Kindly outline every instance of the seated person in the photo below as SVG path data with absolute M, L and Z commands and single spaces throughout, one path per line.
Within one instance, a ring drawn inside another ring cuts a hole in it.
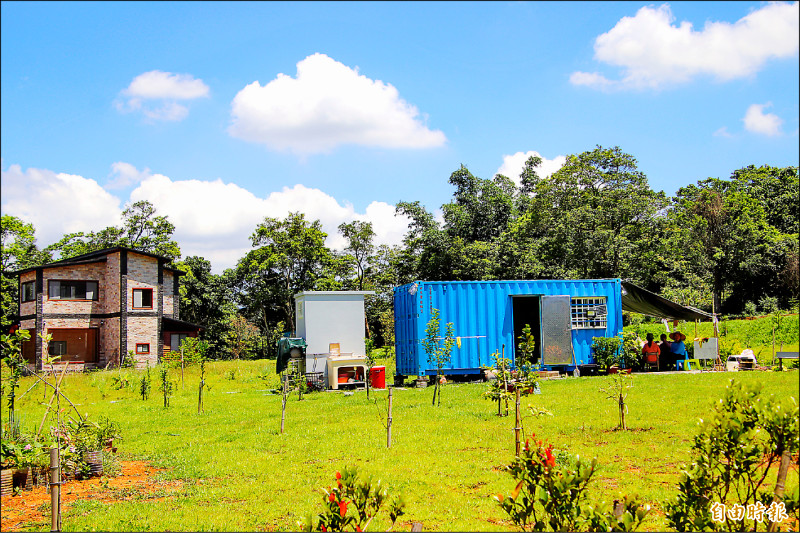
M 643 354 L 645 363 L 655 363 L 658 369 L 659 363 L 660 348 L 658 344 L 654 342 L 654 336 L 651 332 L 646 334 L 647 342 L 641 347 L 641 353 Z
M 676 365 L 676 361 L 686 359 L 688 355 L 686 348 L 683 342 L 687 337 L 680 332 L 676 330 L 675 332 L 671 333 L 669 337 L 673 341 L 671 344 L 671 350 L 673 355 L 673 359 L 672 363 Z
M 671 347 L 671 343 L 667 339 L 667 334 L 661 334 L 660 339 L 659 345 L 660 349 L 660 364 L 659 368 L 662 370 L 665 370 L 670 359 L 673 359 L 672 354 Z

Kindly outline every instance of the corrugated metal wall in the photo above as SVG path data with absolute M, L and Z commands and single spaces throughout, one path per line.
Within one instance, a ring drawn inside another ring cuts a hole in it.
M 454 347 L 451 356 L 451 363 L 445 372 L 450 374 L 466 374 L 479 372 L 481 366 L 492 366 L 491 354 L 501 351 L 504 344 L 506 357 L 513 358 L 514 328 L 512 296 L 568 295 L 572 297 L 606 297 L 608 309 L 606 329 L 572 329 L 572 343 L 577 364 L 591 363 L 591 346 L 593 337 L 606 337 L 620 335 L 622 330 L 620 279 L 603 280 L 540 280 L 461 282 L 417 282 L 394 288 L 394 300 L 397 374 L 416 375 L 435 369 L 427 361 L 427 357 L 421 344 L 433 308 L 439 309 L 442 333 L 447 322 L 453 322 L 455 335 L 461 338 L 461 348 Z

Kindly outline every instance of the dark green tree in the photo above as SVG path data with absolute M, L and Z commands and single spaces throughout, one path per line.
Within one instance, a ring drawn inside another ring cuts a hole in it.
M 248 308 L 245 315 L 252 320 L 259 315 L 264 323 L 282 321 L 289 327 L 294 324 L 294 295 L 299 292 L 314 289 L 317 281 L 322 278 L 325 267 L 333 258 L 325 243 L 326 234 L 318 220 L 309 222 L 302 213 L 290 213 L 284 220 L 268 217 L 258 225 L 251 238 L 254 249 L 238 262 L 235 278 L 238 291 L 239 303 Z
M 373 240 L 375 235 L 371 222 L 354 221 L 350 223 L 343 223 L 338 226 L 339 232 L 347 239 L 348 243 L 345 251 L 353 258 L 357 272 L 357 290 L 364 290 L 364 285 L 365 269 L 368 263 L 368 260 L 374 249 Z
M 532 195 L 525 212 L 532 230 L 544 233 L 538 248 L 547 269 L 553 268 L 570 277 L 581 278 L 637 277 L 639 265 L 652 260 L 653 252 L 649 238 L 653 231 L 657 213 L 665 207 L 665 196 L 650 189 L 645 174 L 638 170 L 636 159 L 617 147 L 608 149 L 598 146 L 593 150 L 569 156 L 564 166 L 549 178 L 540 178 L 527 167 L 523 172 L 523 189 Z
M 47 247 L 45 251 L 58 253 L 62 259 L 116 246 L 122 246 L 163 256 L 173 261 L 181 257 L 180 247 L 172 237 L 175 228 L 166 216 L 156 215 L 156 208 L 148 201 L 142 200 L 126 207 L 122 214 L 123 222 L 121 227 L 111 226 L 97 232 L 92 231 L 87 233 L 81 232 L 67 234 L 59 241 Z
M 693 276 L 695 280 L 706 284 L 712 295 L 714 309 L 718 312 L 740 312 L 747 301 L 755 301 L 764 296 L 780 295 L 779 275 L 795 247 L 797 237 L 783 234 L 769 224 L 763 205 L 739 185 L 726 180 L 710 178 L 679 190 L 669 214 L 669 224 L 673 235 L 671 244 L 676 252 L 673 257 L 681 258 L 671 265 L 672 277 L 679 281 Z
M 2 286 L 2 313 L 0 317 L 0 327 L 7 327 L 15 321 L 19 311 L 19 298 L 18 279 L 9 273 L 52 261 L 50 255 L 47 251 L 39 250 L 36 244 L 35 229 L 33 225 L 11 215 L 2 215 L 0 226 L 0 270 Z
M 181 298 L 180 307 L 180 319 L 203 326 L 202 338 L 208 341 L 209 346 L 208 357 L 225 359 L 231 357 L 230 350 L 222 340 L 232 326 L 229 317 L 235 314 L 237 309 L 231 289 L 230 270 L 222 275 L 216 275 L 211 272 L 211 262 L 199 256 L 190 256 L 179 262 L 175 263 L 175 267 L 186 274 L 181 276 L 180 291 Z

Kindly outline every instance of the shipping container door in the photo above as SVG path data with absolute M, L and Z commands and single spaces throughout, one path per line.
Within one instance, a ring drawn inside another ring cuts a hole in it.
M 541 329 L 543 364 L 548 365 L 573 365 L 573 355 L 572 334 L 570 318 L 570 296 L 566 295 L 541 296 Z

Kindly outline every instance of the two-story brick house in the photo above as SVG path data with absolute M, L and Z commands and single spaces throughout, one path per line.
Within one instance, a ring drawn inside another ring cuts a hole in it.
M 121 354 L 133 353 L 138 366 L 143 368 L 148 360 L 151 366 L 157 363 L 166 351 L 177 349 L 182 338 L 196 336 L 201 327 L 179 320 L 179 279 L 183 272 L 167 266 L 168 258 L 124 247 L 114 247 L 18 271 L 20 300 L 19 327 L 30 331 L 31 341 L 23 343 L 23 355 L 30 365 L 40 371 L 44 355 L 61 356 L 59 362 L 69 361 L 85 368 L 102 367 L 119 363 Z M 39 333 L 53 335 L 49 345 L 45 347 Z

